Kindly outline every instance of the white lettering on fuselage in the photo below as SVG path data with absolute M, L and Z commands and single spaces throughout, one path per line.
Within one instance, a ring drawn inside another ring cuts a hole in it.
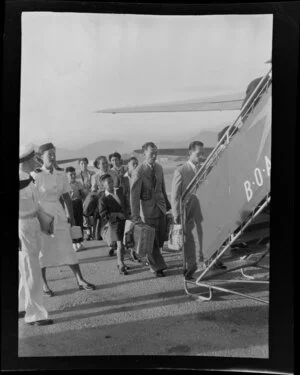
M 255 182 L 253 181 L 251 185 L 251 180 L 247 180 L 244 182 L 244 186 L 247 199 L 248 202 L 252 199 L 253 195 L 253 191 L 251 186 L 252 184 L 260 187 L 263 186 L 264 182 L 264 172 L 266 171 L 267 176 L 270 177 L 271 169 L 271 162 L 270 160 L 267 156 L 264 157 L 266 169 L 255 168 L 254 171 L 254 178 Z

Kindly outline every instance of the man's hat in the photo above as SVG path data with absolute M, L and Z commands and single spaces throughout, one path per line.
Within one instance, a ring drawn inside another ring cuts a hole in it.
M 32 144 L 25 144 L 27 145 L 23 145 L 20 147 L 19 156 L 19 163 L 22 163 L 28 160 L 29 160 L 35 156 L 35 152 L 34 147 Z

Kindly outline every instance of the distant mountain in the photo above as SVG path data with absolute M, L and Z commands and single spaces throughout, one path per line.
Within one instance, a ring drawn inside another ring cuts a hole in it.
M 98 156 L 103 155 L 107 156 L 111 153 L 117 151 L 122 154 L 122 153 L 131 152 L 133 149 L 132 143 L 121 141 L 105 140 L 89 144 L 82 148 L 75 150 L 66 149 L 62 148 L 57 148 L 57 159 L 63 159 L 79 157 L 87 157 L 90 161 L 90 159 L 94 159 Z
M 119 153 L 127 156 L 132 154 L 133 149 L 140 149 L 140 142 L 138 145 L 134 143 L 134 139 L 132 142 L 125 141 L 105 140 L 102 141 L 96 142 L 89 144 L 84 147 L 74 150 L 62 148 L 57 148 L 57 159 L 64 159 L 80 157 L 86 157 L 90 160 L 94 159 L 98 156 L 103 155 L 107 156 L 114 151 L 118 151 Z M 194 140 L 199 140 L 203 142 L 205 147 L 213 147 L 216 145 L 217 141 L 218 132 L 228 124 L 224 124 L 219 126 L 219 130 L 215 131 L 203 131 L 188 139 L 182 140 L 183 141 L 172 142 L 172 136 L 170 133 L 170 141 L 165 141 L 157 142 L 158 148 L 187 148 L 189 143 Z

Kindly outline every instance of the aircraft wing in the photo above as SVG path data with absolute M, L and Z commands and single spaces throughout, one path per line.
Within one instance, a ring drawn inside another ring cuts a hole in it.
M 180 112 L 203 111 L 213 111 L 236 110 L 240 110 L 242 106 L 243 100 L 246 94 L 242 93 L 235 94 L 229 94 L 225 95 L 199 99 L 193 100 L 177 101 L 165 103 L 161 103 L 144 105 L 137 106 L 121 107 L 106 109 L 96 111 L 96 113 L 110 113 L 114 114 L 119 113 L 136 113 L 159 112 Z
M 57 165 L 58 164 L 71 163 L 71 162 L 79 160 L 81 158 L 70 158 L 72 159 L 68 159 L 56 160 Z

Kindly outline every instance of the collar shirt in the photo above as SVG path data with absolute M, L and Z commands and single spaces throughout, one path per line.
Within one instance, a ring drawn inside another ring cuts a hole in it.
M 24 188 L 19 191 L 19 217 L 22 217 L 33 214 L 38 210 L 39 206 L 38 202 L 39 198 L 37 190 L 32 181 L 28 186 Z M 19 171 L 19 179 L 20 181 L 29 179 L 30 175 L 22 171 Z
M 198 166 L 193 163 L 189 160 L 188 161 L 189 165 L 190 165 L 195 173 L 196 174 L 200 168 L 200 166 Z
M 83 185 L 83 186 L 86 190 L 90 190 L 91 188 L 92 182 L 91 184 L 92 177 L 95 173 L 89 170 L 88 169 L 86 174 L 84 174 L 81 170 L 79 173 L 77 177 L 77 178 Z
M 70 190 L 70 195 L 72 200 L 82 199 L 81 190 L 82 192 L 84 188 L 83 185 L 78 181 L 74 181 L 76 182 L 70 182 L 71 192 Z
M 42 172 L 35 174 L 35 183 L 38 190 L 41 201 L 46 201 L 55 202 L 59 200 L 60 196 L 66 193 L 70 193 L 71 189 L 70 185 L 68 181 L 67 176 L 65 172 L 54 169 L 52 173 L 44 167 L 41 168 Z
M 155 163 L 152 165 L 146 161 L 145 160 L 146 165 L 150 167 L 152 171 L 154 169 L 155 165 Z
M 116 193 L 116 189 L 114 187 L 114 192 L 113 194 L 109 192 L 106 190 L 105 191 L 105 196 L 109 196 L 110 194 L 117 202 L 121 207 L 121 202 L 119 198 Z

